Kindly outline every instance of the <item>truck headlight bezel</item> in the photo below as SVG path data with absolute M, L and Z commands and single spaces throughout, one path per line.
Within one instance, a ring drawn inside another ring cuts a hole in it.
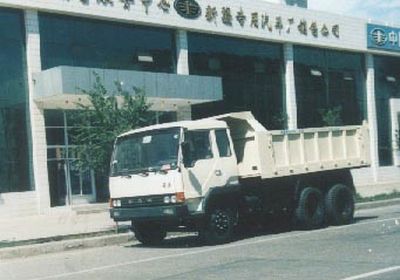
M 164 196 L 163 200 L 164 204 L 170 204 L 171 202 L 170 196 L 168 195 L 166 196 Z
M 177 193 L 173 194 L 165 195 L 163 199 L 164 204 L 176 204 L 183 203 L 185 201 L 184 194 L 182 193 Z
M 112 202 L 112 206 L 115 207 L 121 207 L 121 200 L 119 199 L 113 199 Z

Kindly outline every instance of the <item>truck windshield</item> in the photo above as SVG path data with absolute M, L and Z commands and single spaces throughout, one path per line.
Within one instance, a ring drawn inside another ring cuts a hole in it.
M 173 169 L 177 167 L 177 163 L 179 144 L 180 132 L 180 128 L 171 128 L 145 132 L 135 134 L 120 138 L 117 140 L 113 156 L 111 167 L 111 176 L 140 173 L 152 171 L 156 171 L 162 169 Z

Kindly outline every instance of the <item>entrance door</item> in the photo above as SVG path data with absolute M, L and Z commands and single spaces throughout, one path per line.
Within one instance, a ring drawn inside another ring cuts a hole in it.
M 95 192 L 95 185 L 94 174 L 92 170 L 80 170 L 77 164 L 76 160 L 69 160 L 68 163 L 72 200 L 72 204 L 83 204 L 88 203 L 95 202 L 96 193 Z
M 94 202 L 96 198 L 94 174 L 92 170 L 81 171 L 78 167 L 75 158 L 66 157 L 66 147 L 48 147 L 48 169 L 50 190 L 51 202 L 51 206 L 58 206 L 82 204 Z
M 87 170 L 85 171 L 79 170 L 76 161 L 77 157 L 74 151 L 75 146 L 70 142 L 72 138 L 69 134 L 74 123 L 68 119 L 70 112 L 58 110 L 45 110 L 45 116 L 46 134 L 48 157 L 48 172 L 50 188 L 51 206 L 59 206 L 94 202 L 96 198 L 95 183 L 93 171 Z
M 68 192 L 67 184 L 67 180 L 66 173 L 67 175 L 65 160 L 54 158 L 56 157 L 49 157 L 47 162 L 49 178 L 50 195 L 51 201 L 51 207 L 59 206 L 63 206 L 68 204 L 67 197 L 67 190 Z M 56 151 L 52 150 L 48 153 L 54 152 Z

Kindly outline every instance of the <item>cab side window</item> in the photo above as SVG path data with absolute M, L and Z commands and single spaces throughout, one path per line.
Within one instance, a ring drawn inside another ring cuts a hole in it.
M 220 157 L 230 157 L 232 154 L 226 129 L 219 129 L 215 131 L 217 145 Z
M 210 137 L 210 131 L 206 130 L 208 131 L 190 131 L 186 132 L 185 137 L 185 141 L 189 142 L 190 151 L 191 156 L 192 154 L 192 161 L 196 162 L 195 161 L 203 159 L 208 159 L 213 157 L 211 148 Z

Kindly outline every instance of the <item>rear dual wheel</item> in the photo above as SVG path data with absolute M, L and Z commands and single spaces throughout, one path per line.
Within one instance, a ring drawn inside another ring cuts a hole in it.
M 295 210 L 295 219 L 297 226 L 303 229 L 313 229 L 318 228 L 324 225 L 325 221 L 333 225 L 342 225 L 351 223 L 353 221 L 354 213 L 354 196 L 352 190 L 344 184 L 336 184 L 330 188 L 324 197 L 318 189 L 310 187 L 307 187 L 301 192 L 297 207 Z
M 294 214 L 295 216 L 295 222 L 297 226 L 303 229 L 313 229 L 321 227 L 324 224 L 325 210 L 324 202 L 322 194 L 318 189 L 311 187 L 307 187 L 302 190 L 299 198 L 297 207 Z
M 325 200 L 326 212 L 327 218 L 330 224 L 337 225 L 349 224 L 353 221 L 354 213 L 354 199 L 353 192 L 346 185 L 342 184 L 337 184 L 331 187 L 326 195 Z

